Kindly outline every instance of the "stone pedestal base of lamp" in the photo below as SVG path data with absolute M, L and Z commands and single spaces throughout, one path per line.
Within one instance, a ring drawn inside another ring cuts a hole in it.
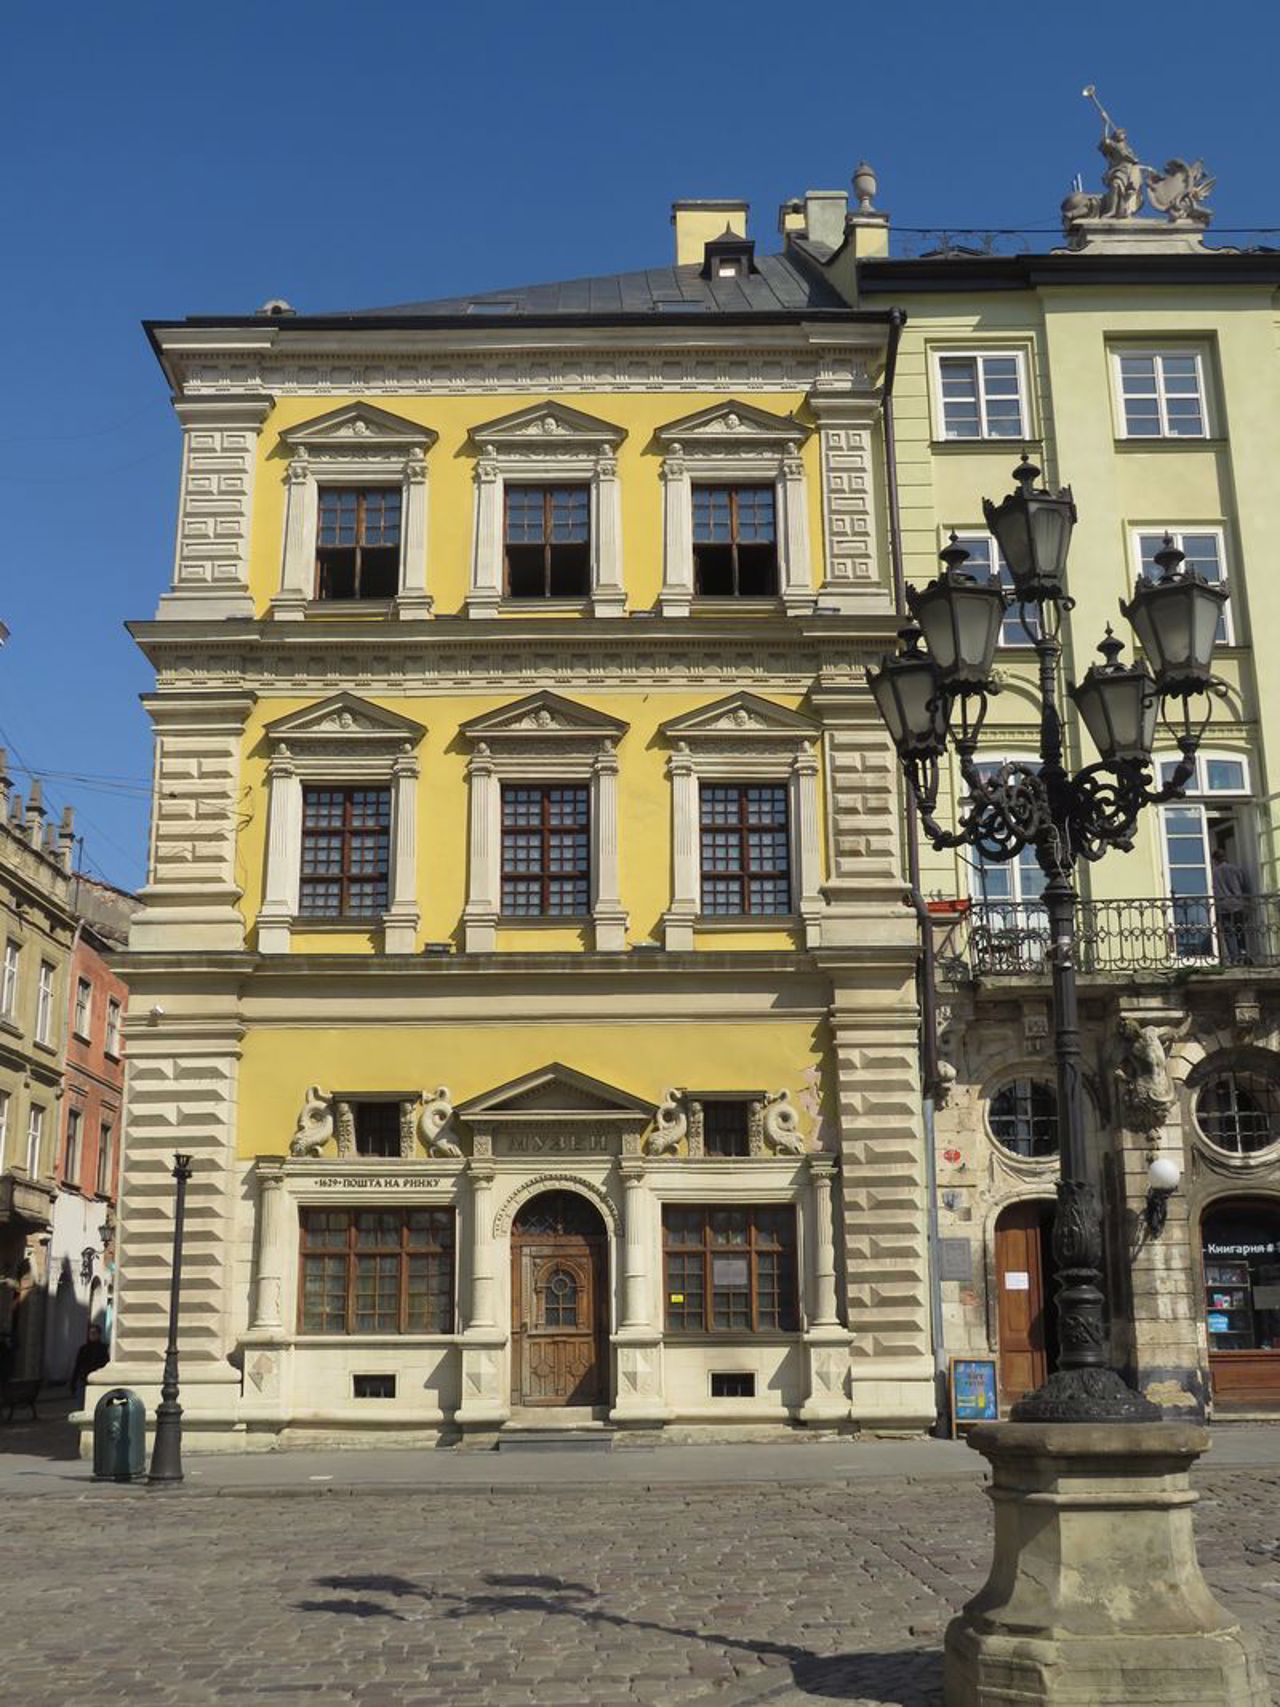
M 976 1426 L 967 1439 L 991 1462 L 995 1553 L 988 1583 L 947 1627 L 944 1669 L 946 1707 L 1232 1707 L 1269 1707 L 1271 1698 L 1258 1640 L 1217 1603 L 1200 1573 L 1193 1530 L 1189 1468 L 1209 1446 L 1208 1430 L 1188 1424 L 1009 1424 Z

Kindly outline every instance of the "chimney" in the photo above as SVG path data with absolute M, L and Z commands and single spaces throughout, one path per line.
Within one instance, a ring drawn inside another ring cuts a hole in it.
M 42 826 L 45 814 L 42 795 L 42 784 L 39 778 L 32 777 L 25 816 L 25 830 L 28 841 L 34 848 L 39 849 L 41 844 Z
M 848 199 L 846 192 L 833 190 L 810 190 L 805 192 L 803 208 L 805 237 L 810 242 L 835 251 L 844 241 Z
M 734 199 L 678 200 L 672 204 L 671 221 L 675 228 L 676 244 L 675 265 L 704 264 L 706 243 L 723 235 L 726 229 L 740 237 L 746 237 L 749 205 L 746 201 Z
M 57 834 L 57 856 L 64 870 L 70 873 L 72 869 L 75 836 L 74 823 L 74 808 L 68 804 L 63 810 Z
M 13 832 L 19 835 L 23 833 L 24 815 L 24 805 L 22 793 L 15 791 L 8 803 L 8 825 Z

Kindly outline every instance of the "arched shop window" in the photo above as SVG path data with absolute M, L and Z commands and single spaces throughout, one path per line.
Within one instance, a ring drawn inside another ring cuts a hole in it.
M 1052 1087 L 1042 1081 L 1020 1078 L 1007 1083 L 990 1099 L 989 1122 L 992 1135 L 999 1144 L 1013 1154 L 1026 1158 L 1045 1158 L 1055 1156 L 1058 1150 L 1058 1132 L 1056 1095 Z
M 1246 1155 L 1265 1149 L 1280 1139 L 1280 1095 L 1273 1079 L 1257 1071 L 1226 1070 L 1217 1072 L 1205 1078 L 1198 1091 L 1196 1101 L 1196 1118 L 1205 1137 L 1219 1149 L 1235 1155 Z
M 1235 1199 L 1211 1205 L 1204 1213 L 1202 1224 L 1206 1324 L 1214 1371 L 1215 1393 L 1227 1399 L 1242 1380 L 1271 1389 L 1270 1401 L 1280 1400 L 1280 1201 Z M 1276 1352 L 1276 1370 L 1260 1369 L 1257 1359 L 1234 1358 L 1225 1354 Z

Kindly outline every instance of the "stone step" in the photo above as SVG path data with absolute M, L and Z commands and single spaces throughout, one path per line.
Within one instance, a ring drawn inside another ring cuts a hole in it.
M 542 1428 L 523 1426 L 506 1427 L 498 1435 L 497 1446 L 499 1451 L 608 1451 L 612 1449 L 615 1431 L 600 1426 L 573 1428 Z

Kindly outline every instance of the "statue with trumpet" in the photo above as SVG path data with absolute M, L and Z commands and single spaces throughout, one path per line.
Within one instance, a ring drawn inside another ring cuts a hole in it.
M 1139 161 L 1123 128 L 1116 126 L 1097 96 L 1095 86 L 1089 85 L 1082 90 L 1083 97 L 1093 102 L 1102 121 L 1103 131 L 1098 147 L 1105 161 L 1103 194 L 1093 194 L 1077 189 L 1062 204 L 1063 223 L 1069 233 L 1073 226 L 1084 220 L 1128 220 L 1138 217 L 1145 199 L 1153 211 L 1164 214 L 1170 222 L 1188 221 L 1203 227 L 1208 224 L 1212 213 L 1203 204 L 1216 181 L 1207 175 L 1202 161 L 1190 163 L 1178 158 L 1169 160 L 1162 172 Z

